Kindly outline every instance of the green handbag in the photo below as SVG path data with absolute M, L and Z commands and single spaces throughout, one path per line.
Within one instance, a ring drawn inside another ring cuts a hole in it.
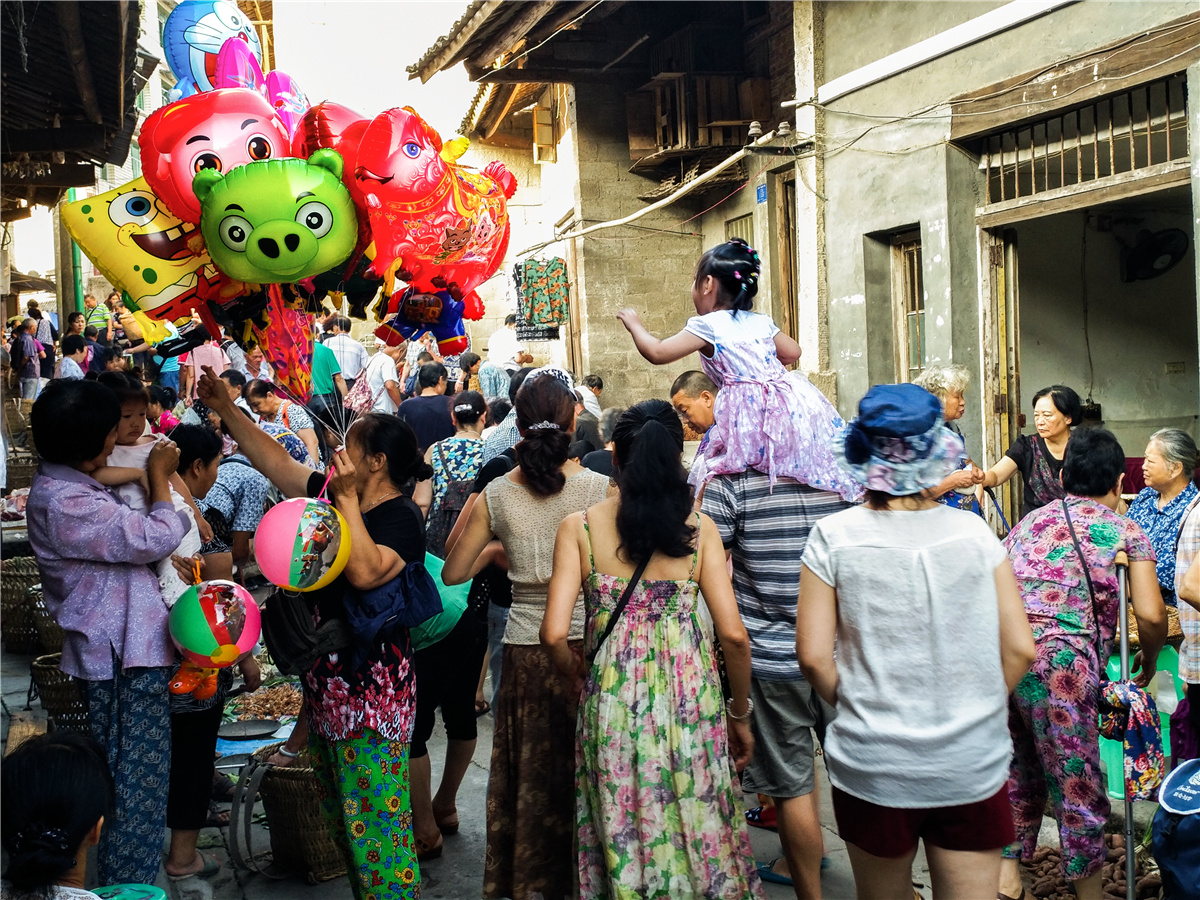
M 431 553 L 427 553 L 425 559 L 425 567 L 432 577 L 443 602 L 443 610 L 410 630 L 411 641 L 414 650 L 421 650 L 442 640 L 453 630 L 468 607 L 468 600 L 470 589 L 470 581 L 463 584 L 450 586 L 445 584 L 441 577 L 444 564 L 442 559 Z

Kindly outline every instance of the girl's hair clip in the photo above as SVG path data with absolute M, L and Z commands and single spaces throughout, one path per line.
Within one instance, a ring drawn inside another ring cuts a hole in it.
M 740 272 L 735 271 L 733 274 L 736 279 L 741 280 L 742 276 Z

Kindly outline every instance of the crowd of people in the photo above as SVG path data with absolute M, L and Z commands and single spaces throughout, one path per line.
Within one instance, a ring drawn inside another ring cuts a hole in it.
M 1019 861 L 1030 860 L 1047 807 L 1060 828 L 1063 873 L 1079 898 L 1099 898 L 1108 802 L 1099 770 L 1098 690 L 1117 627 L 1117 562 L 1127 560 L 1139 644 L 1135 683 L 1151 682 L 1173 604 L 1184 633 L 1179 674 L 1200 701 L 1200 525 L 1195 440 L 1175 428 L 1156 432 L 1145 449 L 1144 488 L 1124 510 L 1125 453 L 1111 432 L 1083 425 L 1080 397 L 1061 384 L 1034 395 L 1035 428 L 987 470 L 968 459 L 960 431 L 970 373 L 960 366 L 930 366 L 915 384 L 873 386 L 849 423 L 792 365 L 802 349 L 753 307 L 760 271 L 757 253 L 737 238 L 702 255 L 691 292 L 697 315 L 674 337 L 654 337 L 632 309 L 618 313 L 641 356 L 657 365 L 699 354 L 700 366 L 629 409 L 603 408 L 604 379 L 532 363 L 508 321 L 479 353 L 442 357 L 431 337 L 367 352 L 340 315 L 324 320 L 309 403 L 287 394 L 258 355 L 214 335 L 169 364 L 131 333 L 117 309 L 69 320 L 56 377 L 37 316 L 19 323 L 14 346 L 41 464 L 27 504 L 30 540 L 42 571 L 45 601 L 65 631 L 62 670 L 84 683 L 95 742 L 53 735 L 4 763 L 4 790 L 51 792 L 49 766 L 89 798 L 68 814 L 38 802 L 3 805 L 8 876 L 17 890 L 83 886 L 82 851 L 97 842 L 100 883 L 154 883 L 161 860 L 156 833 L 172 830 L 165 872 L 175 879 L 211 873 L 214 863 L 197 850 L 227 674 L 212 701 L 171 700 L 167 608 L 193 576 L 247 580 L 253 533 L 272 499 L 326 495 L 345 519 L 351 550 L 343 573 L 306 597 L 316 631 L 346 621 L 435 559 L 444 586 L 469 585 L 465 607 L 452 627 L 418 648 L 408 627 L 352 627 L 334 649 L 317 649 L 300 674 L 305 714 L 270 762 L 286 767 L 307 747 L 356 898 L 419 897 L 422 866 L 453 850 L 459 789 L 476 749 L 478 715 L 493 714 L 483 898 L 761 897 L 763 881 L 792 885 L 798 898 L 820 898 L 824 856 L 815 757 L 822 746 L 838 833 L 846 844 L 859 896 L 909 900 L 913 857 L 924 840 L 935 897 L 1024 897 Z M 1002 543 L 981 515 L 990 491 L 1021 473 L 1022 514 Z M 782 855 L 756 862 L 747 835 L 757 825 L 777 830 Z M 437 785 L 427 749 L 440 710 L 448 742 Z M 260 679 L 251 655 L 239 664 L 248 689 Z M 123 326 L 129 363 L 109 366 Z

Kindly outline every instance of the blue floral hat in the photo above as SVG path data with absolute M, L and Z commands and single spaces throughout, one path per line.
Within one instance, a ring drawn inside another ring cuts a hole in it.
M 963 439 L 944 425 L 941 402 L 928 391 L 913 384 L 873 386 L 859 403 L 858 416 L 841 431 L 839 463 L 867 488 L 896 496 L 915 494 L 937 485 L 958 468 L 966 455 Z

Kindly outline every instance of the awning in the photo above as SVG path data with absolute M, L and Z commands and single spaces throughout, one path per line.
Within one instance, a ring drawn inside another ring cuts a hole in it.
M 26 274 L 20 272 L 10 266 L 9 273 L 10 292 L 15 294 L 37 292 L 48 292 L 52 293 L 56 291 L 56 286 L 54 282 L 40 277 Z

